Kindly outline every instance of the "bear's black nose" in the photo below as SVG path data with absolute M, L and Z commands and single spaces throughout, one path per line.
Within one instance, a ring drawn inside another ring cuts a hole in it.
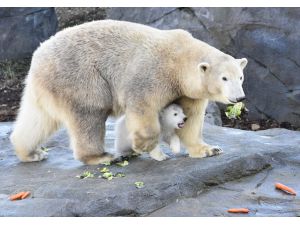
M 244 95 L 243 97 L 240 97 L 235 100 L 238 102 L 240 102 L 246 99 Z
M 183 118 L 183 121 L 186 122 L 187 121 L 187 117 Z

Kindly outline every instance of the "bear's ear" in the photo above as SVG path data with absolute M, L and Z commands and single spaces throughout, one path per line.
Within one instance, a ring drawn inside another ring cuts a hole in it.
M 204 73 L 208 71 L 210 67 L 209 63 L 205 62 L 202 62 L 198 64 L 198 67 L 200 71 L 204 72 Z
M 240 65 L 243 70 L 246 66 L 248 62 L 249 61 L 245 58 L 241 58 L 243 59 L 238 59 Z

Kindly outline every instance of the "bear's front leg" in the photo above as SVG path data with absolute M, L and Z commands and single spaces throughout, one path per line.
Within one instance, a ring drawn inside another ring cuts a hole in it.
M 204 120 L 205 110 L 207 106 L 208 100 L 204 99 L 198 100 L 191 99 L 186 97 L 184 97 L 179 100 L 179 104 L 182 106 L 183 110 L 186 115 L 188 119 L 183 129 L 177 130 L 177 133 L 180 139 L 187 149 L 190 157 L 195 158 L 200 158 L 212 156 L 221 154 L 223 152 L 221 148 L 217 146 L 212 146 L 207 144 L 203 141 L 202 132 Z
M 144 109 L 146 110 L 132 111 L 126 110 L 126 125 L 128 129 L 130 137 L 132 141 L 132 148 L 136 153 L 148 152 L 154 149 L 158 144 L 158 140 L 160 132 L 160 125 L 158 116 L 158 112 L 154 112 L 150 110 Z

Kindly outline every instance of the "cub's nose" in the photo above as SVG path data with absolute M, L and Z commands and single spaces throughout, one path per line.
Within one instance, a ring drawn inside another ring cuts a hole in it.
M 246 99 L 244 95 L 243 97 L 240 97 L 235 100 L 238 102 L 240 102 Z
M 187 121 L 187 117 L 184 117 L 183 120 L 185 123 Z

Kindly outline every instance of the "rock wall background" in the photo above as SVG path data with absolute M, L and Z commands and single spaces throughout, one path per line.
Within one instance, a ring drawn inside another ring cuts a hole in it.
M 107 18 L 137 22 L 145 24 L 162 29 L 182 28 L 191 32 L 193 36 L 206 42 L 235 57 L 248 57 L 249 63 L 245 71 L 245 81 L 244 86 L 247 99 L 246 104 L 249 110 L 249 115 L 250 119 L 264 119 L 271 118 L 281 122 L 289 122 L 299 127 L 300 125 L 300 22 L 300 8 L 124 8 L 112 8 L 107 11 Z
M 191 32 L 195 38 L 196 37 L 235 57 L 248 57 L 249 63 L 245 71 L 245 80 L 244 87 L 247 97 L 246 105 L 249 110 L 248 119 L 274 119 L 280 122 L 288 122 L 300 128 L 300 8 L 173 8 L 169 8 L 44 8 L 26 8 L 0 9 L 0 30 L 9 31 L 11 36 L 0 35 L 0 59 L 13 59 L 31 55 L 39 42 L 46 39 L 58 30 L 87 21 L 102 19 L 113 19 L 131 21 L 141 23 L 162 29 L 182 28 Z M 211 115 L 219 114 L 214 111 Z
M 54 8 L 0 8 L 0 60 L 9 59 L 20 59 L 28 57 L 31 57 L 33 51 L 38 47 L 40 43 L 47 39 L 56 32 L 57 26 L 57 19 Z

